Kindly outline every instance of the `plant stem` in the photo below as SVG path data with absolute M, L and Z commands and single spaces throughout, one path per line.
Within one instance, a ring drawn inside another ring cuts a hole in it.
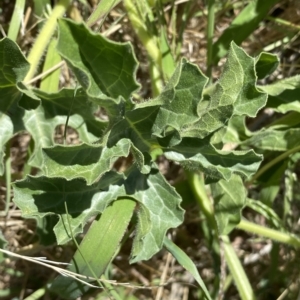
M 224 243 L 224 249 L 226 261 L 229 269 L 231 273 L 236 285 L 239 292 L 239 294 L 242 300 L 254 300 L 255 298 L 252 288 L 246 275 L 243 267 L 237 255 L 232 246 L 228 237 L 229 236 L 221 236 L 222 239 Z
M 248 185 L 252 183 L 258 178 L 265 172 L 273 166 L 282 160 L 283 160 L 292 154 L 297 152 L 300 151 L 300 146 L 298 146 L 287 151 L 278 156 L 258 170 L 258 171 L 251 179 L 247 184 Z
M 236 227 L 236 228 L 256 234 L 280 242 L 299 248 L 300 246 L 300 240 L 293 236 L 286 233 L 280 232 L 279 231 L 255 224 L 246 220 L 241 220 L 241 221 Z
M 161 54 L 159 49 L 153 36 L 150 35 L 143 21 L 140 17 L 137 9 L 132 0 L 124 0 L 124 5 L 127 11 L 130 20 L 139 38 L 143 44 L 147 51 L 150 57 L 156 64 L 160 66 L 161 64 Z
M 10 140 L 7 144 L 6 149 L 5 167 L 5 171 L 6 189 L 6 193 L 5 212 L 5 216 L 7 217 L 8 215 L 9 207 L 11 199 L 11 157 L 10 152 L 11 144 Z
M 208 15 L 207 34 L 207 75 L 211 81 L 212 69 L 212 60 L 213 40 L 214 33 L 215 15 L 215 0 L 208 0 Z
M 251 300 L 255 299 L 253 291 L 248 279 L 242 266 L 233 248 L 230 243 L 228 236 L 221 236 L 224 243 L 225 258 L 233 278 L 237 286 L 240 296 L 242 300 Z M 200 206 L 202 211 L 206 217 L 209 225 L 214 232 L 213 233 L 214 238 L 217 242 L 219 239 L 218 234 L 218 230 L 216 222 L 214 216 L 214 212 L 213 207 L 206 193 L 204 185 L 203 180 L 200 175 L 193 173 L 187 173 L 189 182 L 194 192 L 194 194 Z
M 150 73 L 155 73 L 159 72 L 159 77 L 157 78 L 156 73 L 155 75 L 155 81 L 152 80 L 152 86 L 153 94 L 156 95 L 158 90 L 159 92 L 163 86 L 162 81 L 163 76 L 161 71 L 162 61 L 161 52 L 158 46 L 156 41 L 155 36 L 151 35 L 151 34 L 147 28 L 144 21 L 141 17 L 136 6 L 135 5 L 134 0 L 125 0 L 123 2 L 128 14 L 128 18 L 129 18 L 136 33 L 146 50 L 148 54 L 150 60 L 152 60 L 150 63 Z M 152 66 L 155 65 L 155 67 Z
M 214 212 L 212 204 L 210 200 L 207 196 L 201 175 L 191 172 L 186 172 L 187 174 L 190 185 L 193 191 L 197 201 L 202 211 L 206 217 L 209 224 L 211 228 L 216 230 L 217 233 L 217 226 L 216 222 L 214 218 Z
M 63 16 L 71 1 L 72 0 L 60 0 L 53 9 L 52 13 L 48 19 L 40 32 L 29 54 L 27 59 L 31 66 L 29 71 L 24 80 L 25 83 L 32 79 L 35 73 L 39 63 L 47 46 L 50 41 L 53 34 L 56 28 L 57 19 Z
M 13 15 L 11 19 L 9 28 L 8 33 L 8 38 L 9 38 L 14 41 L 17 39 L 21 23 L 23 19 L 23 15 L 25 6 L 25 0 L 17 0 L 15 4 Z

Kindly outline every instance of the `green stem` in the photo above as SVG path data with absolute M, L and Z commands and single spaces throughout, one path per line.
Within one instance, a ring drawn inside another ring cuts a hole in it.
M 205 188 L 203 181 L 202 176 L 196 173 L 190 172 L 186 172 L 187 176 L 188 176 L 188 180 L 191 187 L 202 212 L 204 213 L 211 228 L 215 229 L 217 233 L 217 226 L 216 222 L 214 218 L 214 212 L 212 204 L 206 193 Z
M 151 60 L 150 65 L 150 73 L 154 71 L 152 66 L 155 65 L 155 73 L 159 72 L 159 77 L 155 76 L 155 80 L 152 84 L 153 94 L 157 94 L 157 91 L 160 91 L 163 84 L 163 78 L 161 70 L 162 68 L 162 61 L 161 52 L 158 46 L 157 47 L 157 42 L 155 36 L 151 35 L 147 29 L 144 20 L 141 18 L 137 8 L 135 5 L 134 0 L 125 0 L 123 2 L 128 14 L 128 17 L 138 37 L 142 43 L 146 50 Z
M 269 16 L 267 16 L 266 19 L 277 23 L 281 25 L 287 26 L 292 28 L 293 29 L 298 31 L 300 30 L 300 26 L 296 24 L 290 22 L 280 18 L 276 18 Z
M 5 209 L 5 213 L 6 217 L 8 215 L 9 207 L 11 199 L 11 163 L 10 148 L 10 146 L 11 148 L 10 141 L 7 143 L 6 150 L 5 167 L 5 171 L 6 189 L 6 196 Z
M 160 72 L 155 63 L 150 62 L 149 70 L 150 72 L 151 81 L 152 97 L 154 98 L 158 96 L 161 93 L 163 85 L 162 84 L 161 76 Z
M 214 34 L 215 16 L 215 0 L 208 0 L 208 15 L 207 34 L 207 75 L 210 79 L 211 80 L 212 71 L 212 67 L 213 39 Z
M 53 34 L 56 28 L 57 23 L 57 19 L 63 16 L 71 1 L 72 0 L 60 0 L 56 5 L 53 10 L 51 16 L 47 20 L 45 24 L 39 34 L 29 54 L 27 59 L 30 64 L 30 69 L 24 80 L 25 83 L 32 79 L 35 73 L 40 61 L 47 46 L 50 41 Z
M 258 225 L 253 223 L 246 220 L 241 220 L 241 221 L 236 227 L 236 228 L 241 229 L 245 231 L 260 235 L 261 236 L 272 239 L 272 240 L 280 242 L 299 248 L 300 246 L 300 240 L 293 236 L 286 233 L 280 232 L 276 230 L 264 227 L 265 226 Z
M 242 300 L 250 300 L 255 299 L 254 294 L 248 279 L 242 266 L 232 246 L 231 245 L 227 236 L 222 236 L 222 238 L 224 245 L 225 258 L 231 273 L 236 284 L 240 295 Z M 202 211 L 206 217 L 210 227 L 214 232 L 213 234 L 216 241 L 218 240 L 218 234 L 217 225 L 214 216 L 214 212 L 213 207 L 206 193 L 202 177 L 200 175 L 193 173 L 187 173 L 190 185 L 199 204 Z
M 15 4 L 13 15 L 11 19 L 9 28 L 8 33 L 8 38 L 9 38 L 14 41 L 17 39 L 21 23 L 23 19 L 24 10 L 25 6 L 25 0 L 17 0 Z
M 283 160 L 292 154 L 297 152 L 300 151 L 300 146 L 299 146 L 285 152 L 278 156 L 258 170 L 258 171 L 251 179 L 247 184 L 248 185 L 252 183 L 264 173 L 273 166 L 279 162 Z
M 249 282 L 248 278 L 242 265 L 240 261 L 229 240 L 228 236 L 221 236 L 222 240 L 223 240 L 224 246 L 225 257 L 228 267 L 237 287 L 240 296 L 242 300 L 254 300 L 255 298 L 252 288 Z
M 148 33 L 147 28 L 144 23 L 141 19 L 139 15 L 138 11 L 132 0 L 124 0 L 124 5 L 128 13 L 128 16 L 139 38 L 143 44 L 147 51 L 150 57 L 156 64 L 160 66 L 161 64 L 161 54 L 156 42 L 155 38 Z

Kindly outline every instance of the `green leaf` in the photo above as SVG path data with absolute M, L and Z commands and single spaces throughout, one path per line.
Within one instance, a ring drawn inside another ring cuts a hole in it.
M 228 152 L 215 149 L 210 143 L 210 135 L 226 126 L 227 122 L 235 115 L 242 115 L 255 116 L 258 110 L 265 104 L 268 95 L 258 92 L 255 86 L 256 81 L 255 70 L 255 61 L 236 45 L 232 44 L 231 49 L 225 69 L 217 86 L 209 101 L 202 100 L 202 93 L 207 79 L 196 66 L 183 59 L 161 95 L 157 98 L 137 105 L 135 109 L 125 113 L 125 117 L 112 128 L 108 138 L 108 146 L 111 147 L 124 138 L 129 138 L 138 150 L 142 152 L 147 152 L 158 147 L 162 147 L 167 158 L 179 162 L 189 169 L 206 171 L 209 176 L 228 180 L 233 173 L 248 177 L 256 171 L 262 158 L 258 156 L 253 152 Z
M 279 0 L 271 0 L 267 1 L 259 0 L 253 0 L 246 6 L 232 22 L 228 28 L 226 28 L 221 36 L 213 46 L 213 57 L 212 59 L 215 65 L 219 60 L 219 59 L 226 55 L 229 48 L 231 42 L 233 41 L 237 44 L 241 44 L 259 25 L 260 22 L 265 18 L 269 11 Z
M 15 6 L 14 6 L 12 18 L 11 17 L 10 24 L 8 34 L 8 38 L 9 38 L 14 41 L 16 41 L 18 36 L 21 25 L 22 19 L 23 18 L 19 17 L 24 15 L 25 3 L 27 2 L 24 0 L 18 0 L 16 1 L 15 2 Z
M 220 79 L 212 93 L 210 101 L 199 101 L 202 96 L 202 90 L 206 83 L 206 79 L 196 67 L 184 61 L 182 64 L 188 65 L 188 71 L 185 72 L 184 66 L 182 70 L 177 69 L 171 81 L 172 89 L 167 85 L 166 90 L 171 90 L 175 96 L 170 93 L 163 97 L 165 90 L 162 94 L 161 98 L 166 104 L 164 105 L 168 111 L 166 112 L 162 109 L 157 122 L 160 130 L 166 130 L 165 126 L 171 126 L 177 130 L 182 137 L 204 137 L 225 126 L 233 115 L 246 115 L 250 117 L 255 117 L 258 111 L 265 105 L 267 98 L 267 94 L 259 92 L 256 88 L 255 60 L 249 56 L 239 47 L 232 42 L 226 63 Z M 182 97 L 180 93 L 188 94 L 188 91 L 194 97 L 188 96 Z M 174 86 L 178 89 L 178 94 L 173 92 Z M 185 113 L 185 118 L 181 118 L 181 113 Z M 186 86 L 190 88 L 186 92 Z M 198 107 L 195 111 L 195 103 Z M 164 124 L 163 128 L 160 124 Z M 168 121 L 161 121 L 163 119 Z
M 253 150 L 247 151 L 224 151 L 215 149 L 214 146 L 210 145 L 208 139 L 200 140 L 196 141 L 190 138 L 186 138 L 177 146 L 173 147 L 172 151 L 165 151 L 164 153 L 167 158 L 178 162 L 187 169 L 193 171 L 201 170 L 207 175 L 213 178 L 221 178 L 226 180 L 230 179 L 233 173 L 240 175 L 240 176 L 248 178 L 255 173 L 259 166 L 262 159 L 262 156 L 257 155 Z
M 159 44 L 161 53 L 162 53 L 162 69 L 164 76 L 166 80 L 169 80 L 173 74 L 175 69 L 176 69 L 176 64 L 174 60 L 173 54 L 172 54 L 170 46 L 166 36 L 166 28 L 163 26 L 161 26 L 160 40 Z
M 260 149 L 274 151 L 286 151 L 291 149 L 300 145 L 300 129 L 297 128 L 293 129 L 293 128 L 286 130 L 275 130 L 271 128 L 260 131 L 244 142 L 243 141 L 243 145 L 250 145 L 255 148 Z
M 183 221 L 183 210 L 179 205 L 181 201 L 180 197 L 176 192 L 174 188 L 170 186 L 156 168 L 153 168 L 149 174 L 141 174 L 138 170 L 133 169 L 125 180 L 121 174 L 110 172 L 107 173 L 95 184 L 87 186 L 84 180 L 76 179 L 68 181 L 62 178 L 33 177 L 29 176 L 25 180 L 16 182 L 14 185 L 15 196 L 14 201 L 22 211 L 24 217 L 31 218 L 36 216 L 43 217 L 47 215 L 55 214 L 59 216 L 59 220 L 54 229 L 58 244 L 67 242 L 70 238 L 70 234 L 68 228 L 66 228 L 67 220 L 64 203 L 67 204 L 70 220 L 71 227 L 74 235 L 82 232 L 82 228 L 91 217 L 104 211 L 109 204 L 114 200 L 124 197 L 130 197 L 139 202 L 140 207 L 138 210 L 138 226 L 134 240 L 131 258 L 131 262 L 149 259 L 151 257 L 161 249 L 164 237 L 168 229 L 176 227 Z
M 145 173 L 149 172 L 149 167 L 144 166 L 144 157 L 132 144 L 129 139 L 122 139 L 113 147 L 108 147 L 100 145 L 90 145 L 84 144 L 66 147 L 64 146 L 58 146 L 51 148 L 47 148 L 43 149 L 43 169 L 46 176 L 53 177 L 61 176 L 69 180 L 76 178 L 82 178 L 86 180 L 87 184 L 91 184 L 100 179 L 103 174 L 111 170 L 115 161 L 120 157 L 127 157 L 131 151 L 134 156 L 136 165 Z
M 246 190 L 240 177 L 235 175 L 228 181 L 221 180 L 216 183 L 211 184 L 212 195 L 214 199 L 215 205 L 215 217 L 218 225 L 219 235 L 228 234 L 234 229 L 241 219 L 241 211 L 245 205 L 246 197 Z
M 169 239 L 166 236 L 164 239 L 164 245 L 169 252 L 173 255 L 180 264 L 184 268 L 191 273 L 200 286 L 205 295 L 206 299 L 212 300 L 211 299 L 210 295 L 195 265 L 188 255 L 184 252 L 175 244 Z
M 292 77 L 283 79 L 276 82 L 272 84 L 264 86 L 259 86 L 259 89 L 269 94 L 268 100 L 267 107 L 270 107 L 277 111 L 281 113 L 285 113 L 289 111 L 293 111 L 300 112 L 300 74 Z
M 245 116 L 233 116 L 235 117 L 231 118 L 226 129 L 226 133 L 222 132 L 218 133 L 220 135 L 219 137 L 222 141 L 224 143 L 236 143 L 238 144 L 247 139 L 252 135 L 252 131 L 251 133 L 246 126 L 245 121 Z
M 68 63 L 80 83 L 90 97 L 98 97 L 106 99 L 108 97 L 117 98 L 121 96 L 128 101 L 131 95 L 139 86 L 135 79 L 135 75 L 137 67 L 137 62 L 133 52 L 132 46 L 128 43 L 121 44 L 110 41 L 98 34 L 95 34 L 91 31 L 83 24 L 77 24 L 69 20 L 59 20 L 59 38 L 57 48 L 60 54 Z
M 280 161 L 275 164 L 257 179 L 261 188 L 260 189 L 259 197 L 260 201 L 261 202 L 271 207 L 273 206 L 273 203 L 275 199 L 278 195 L 278 193 L 281 187 L 281 182 L 284 174 L 288 166 L 287 165 L 289 160 L 288 156 L 286 159 Z
M 0 88 L 9 87 L 14 87 L 16 83 L 20 82 L 23 80 L 29 69 L 29 64 L 25 58 L 17 44 L 7 38 L 3 38 L 5 39 L 0 40 Z
M 64 89 L 56 93 L 50 94 L 37 90 L 33 91 L 41 100 L 41 104 L 37 109 L 25 112 L 24 119 L 25 127 L 34 139 L 35 145 L 34 151 L 29 161 L 30 165 L 40 168 L 42 167 L 42 148 L 43 148 L 55 145 L 53 140 L 54 132 L 56 126 L 65 124 L 68 116 L 70 116 L 68 125 L 74 128 L 78 133 L 81 141 L 88 142 L 95 141 L 100 136 L 107 125 L 107 122 L 101 121 L 94 116 L 95 107 L 88 99 L 84 91 L 80 88 L 74 95 L 74 90 L 68 89 Z
M 234 280 L 237 288 L 239 292 L 239 295 L 242 300 L 254 300 L 256 299 L 255 295 L 248 278 L 242 265 L 233 247 L 230 242 L 228 236 L 224 235 L 222 237 L 225 256 L 226 262 Z
M 3 162 L 4 154 L 4 148 L 7 141 L 17 132 L 24 129 L 22 118 L 24 111 L 19 105 L 19 101 L 22 97 L 22 88 L 18 86 L 24 78 L 29 69 L 29 65 L 16 43 L 7 38 L 5 38 L 0 41 L 0 96 L 0 124 L 1 122 L 0 131 L 0 174 L 3 174 L 4 170 Z
M 279 59 L 277 55 L 269 53 L 263 52 L 257 57 L 256 62 L 256 74 L 258 78 L 258 79 L 262 79 L 271 74 L 275 71 L 279 64 Z

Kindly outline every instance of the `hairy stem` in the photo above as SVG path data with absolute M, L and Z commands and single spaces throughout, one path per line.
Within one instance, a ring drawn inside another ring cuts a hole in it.
M 210 79 L 211 81 L 212 69 L 212 60 L 213 40 L 214 33 L 215 15 L 215 0 L 208 0 L 208 15 L 207 34 L 207 75 Z
M 296 247 L 300 247 L 300 240 L 293 236 L 289 234 L 272 229 L 256 224 L 253 223 L 246 220 L 241 220 L 241 221 L 236 227 L 236 228 L 241 229 L 245 231 L 260 235 L 261 236 L 272 239 L 272 240 L 280 242 Z
M 72 0 L 60 0 L 53 9 L 52 13 L 46 22 L 39 34 L 27 58 L 27 59 L 30 64 L 30 69 L 24 80 L 25 83 L 32 79 L 35 73 L 43 54 L 47 47 L 56 28 L 57 23 L 57 19 L 63 16 L 71 1 Z

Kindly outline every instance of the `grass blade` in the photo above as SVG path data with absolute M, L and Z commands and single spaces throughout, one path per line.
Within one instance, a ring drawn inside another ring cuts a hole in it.
M 226 55 L 232 41 L 239 45 L 243 41 L 256 29 L 261 21 L 265 18 L 269 11 L 279 0 L 271 0 L 267 1 L 263 0 L 254 0 L 249 3 L 233 21 L 231 24 L 224 32 L 218 40 L 213 46 L 212 61 L 215 65 L 219 60 L 219 59 Z
M 87 276 L 87 282 L 92 282 L 96 279 L 91 280 L 90 278 L 99 278 L 104 272 L 111 261 L 114 257 L 119 247 L 120 242 L 123 237 L 133 213 L 136 204 L 133 200 L 128 199 L 116 201 L 103 212 L 100 219 L 96 219 L 91 226 L 77 250 L 72 260 L 72 264 L 67 270 Z M 62 297 L 68 299 L 75 299 L 89 289 L 89 287 L 69 277 L 65 277 L 60 274 L 54 281 L 51 287 L 51 291 L 57 293 Z
M 164 245 L 169 252 L 173 255 L 180 264 L 184 268 L 191 273 L 200 286 L 205 295 L 205 296 L 208 300 L 212 300 L 207 289 L 195 265 L 185 252 L 183 251 L 175 244 L 169 239 L 166 236 L 164 240 Z
M 239 292 L 239 294 L 242 300 L 252 300 L 256 299 L 254 293 L 240 261 L 229 240 L 228 236 L 223 235 L 221 237 L 223 241 L 224 245 L 225 258 L 229 269 L 231 273 L 236 285 Z
M 87 21 L 88 22 L 86 22 L 89 27 L 93 26 L 96 22 L 107 15 L 113 8 L 115 6 L 121 1 L 119 0 L 103 0 L 101 1 L 100 1 L 96 8 L 91 15 Z
M 13 15 L 11 19 L 9 28 L 8 33 L 8 38 L 12 39 L 10 40 L 16 41 L 18 35 L 22 20 L 23 20 L 23 16 L 25 5 L 25 0 L 17 0 L 15 4 Z

